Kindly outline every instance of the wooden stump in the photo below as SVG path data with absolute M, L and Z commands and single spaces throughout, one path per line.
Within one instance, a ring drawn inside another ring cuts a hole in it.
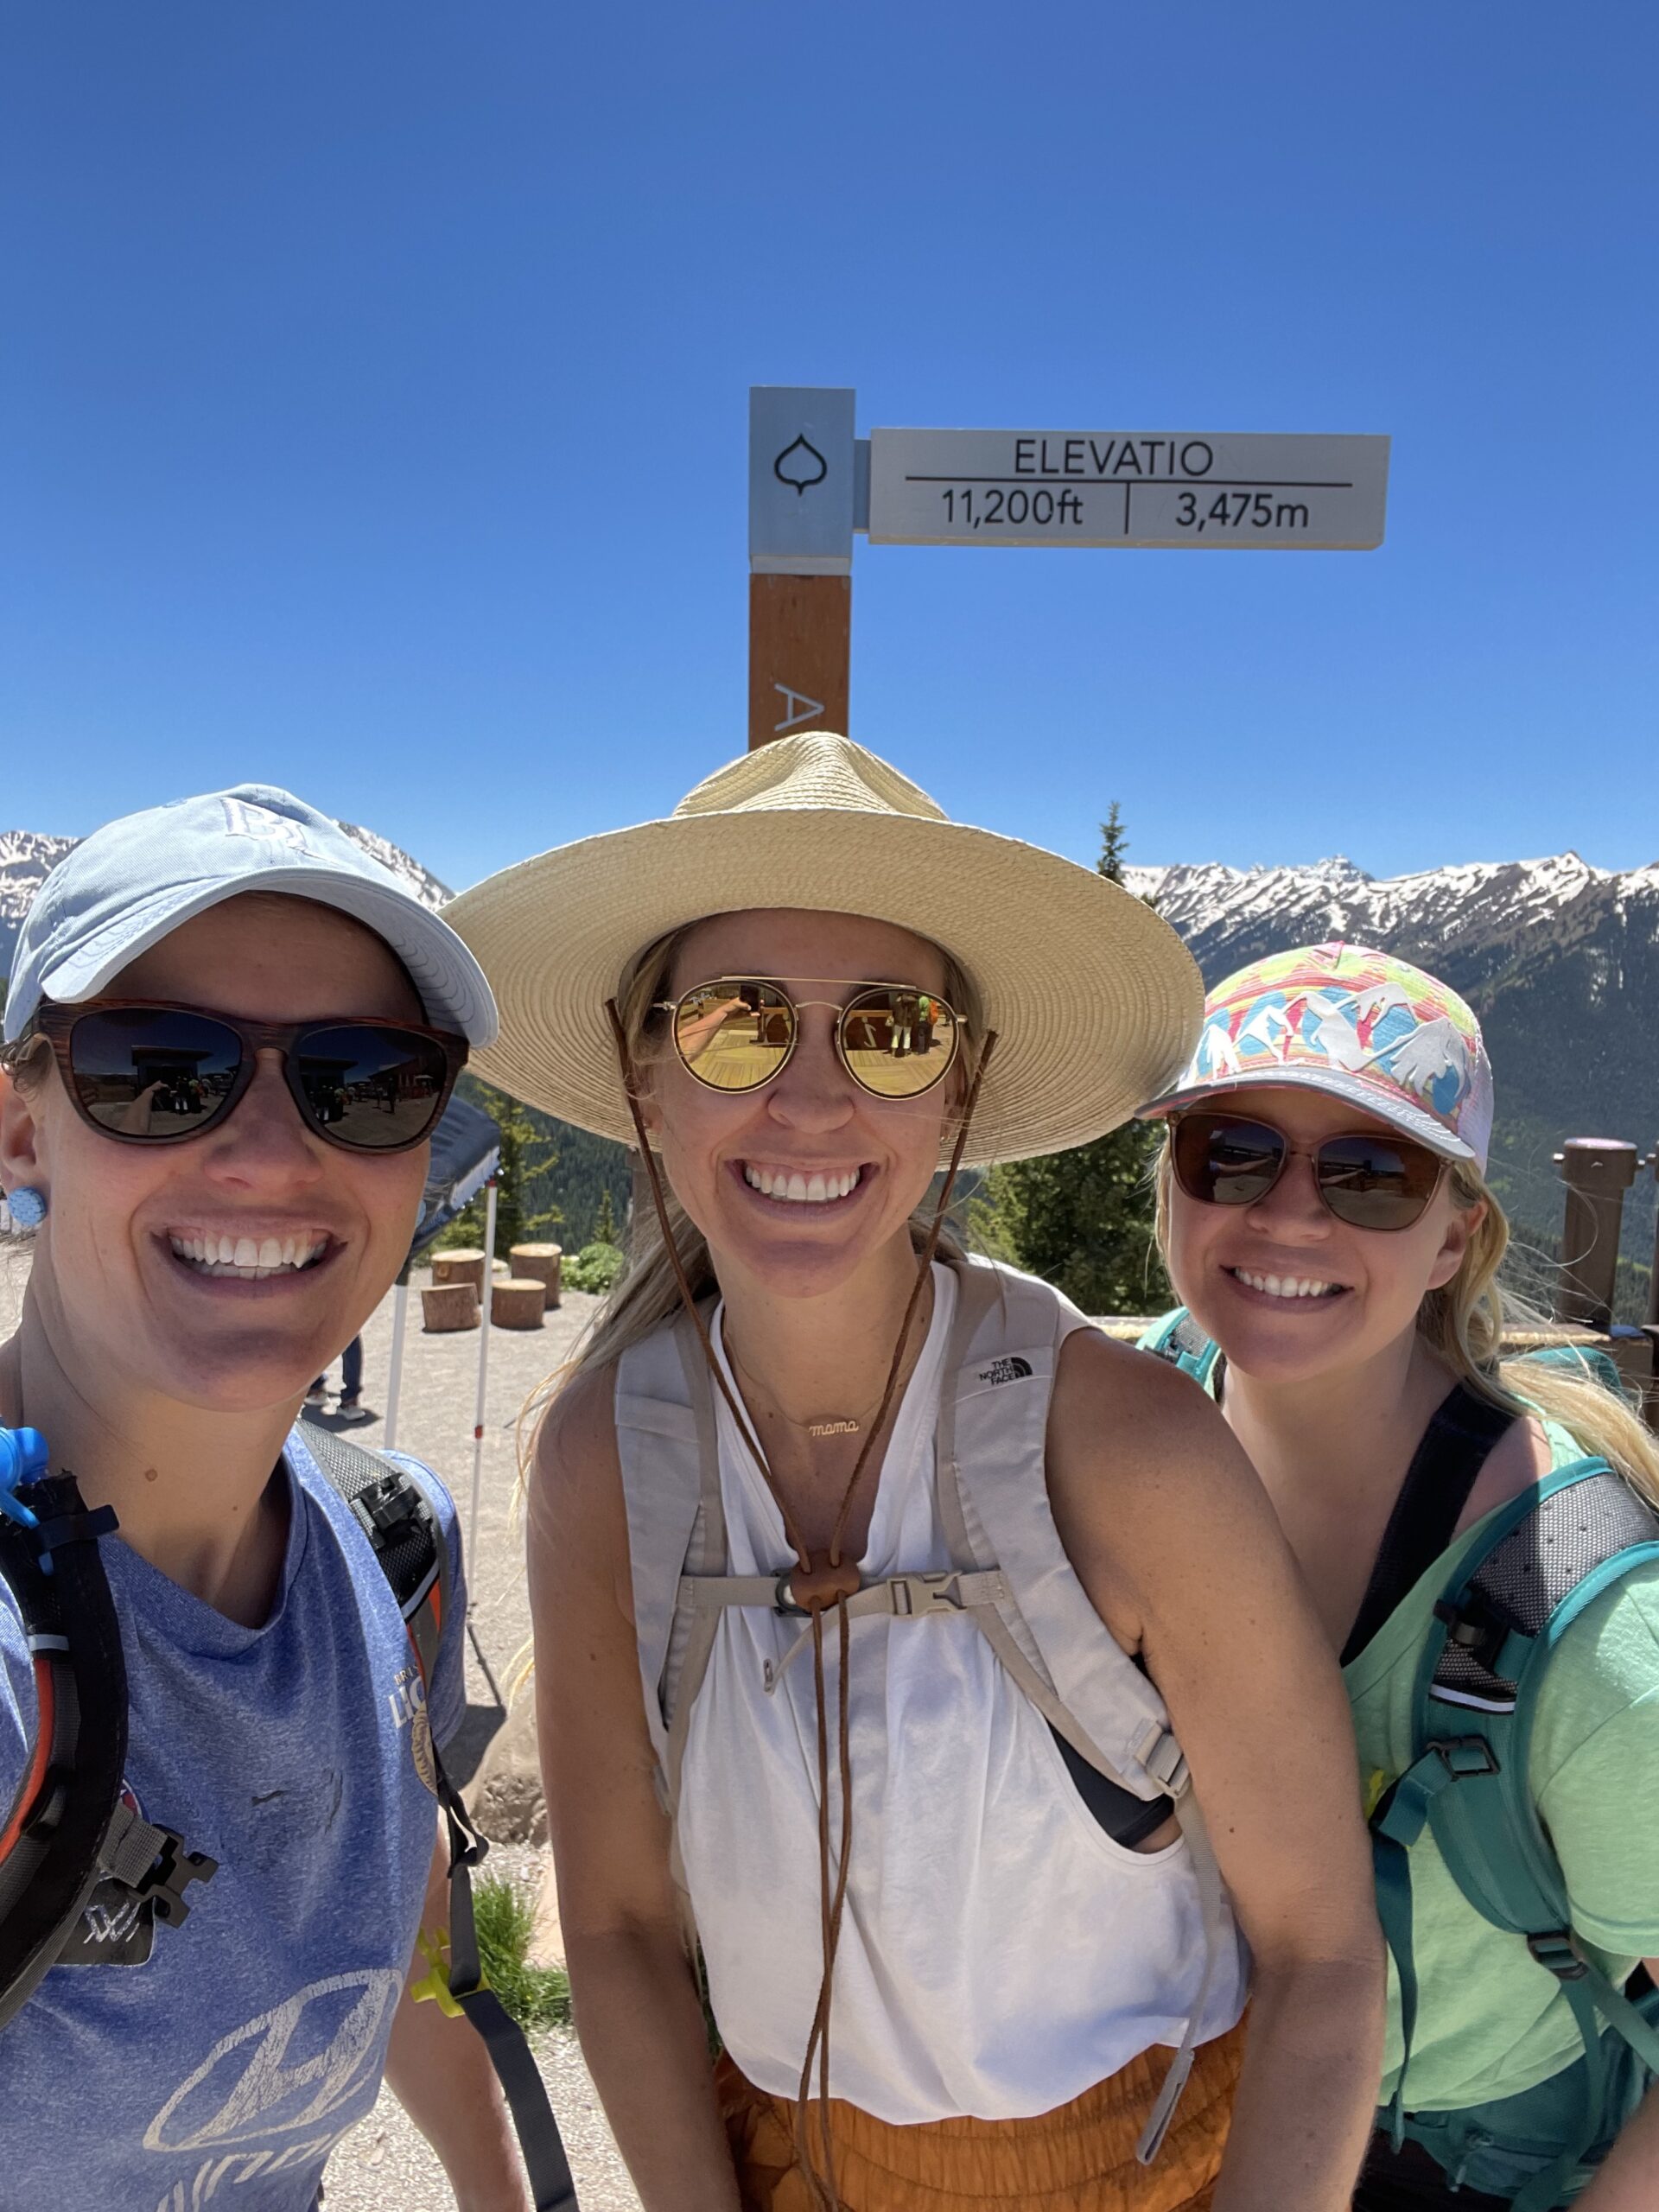
M 477 1290 L 470 1281 L 465 1281 L 435 1286 L 422 1291 L 423 1327 L 424 1332 L 465 1331 L 478 1327 L 481 1321 L 481 1307 Z
M 509 1278 L 493 1284 L 492 1298 L 492 1322 L 496 1328 L 530 1329 L 542 1327 L 546 1296 L 545 1287 L 538 1279 Z
M 514 1245 L 511 1249 L 512 1275 L 516 1279 L 537 1279 L 545 1285 L 547 1310 L 558 1309 L 561 1299 L 562 1246 L 554 1243 L 534 1243 Z
M 434 1254 L 432 1261 L 433 1282 L 435 1287 L 469 1283 L 480 1300 L 483 1291 L 486 1260 L 482 1249 L 458 1248 Z

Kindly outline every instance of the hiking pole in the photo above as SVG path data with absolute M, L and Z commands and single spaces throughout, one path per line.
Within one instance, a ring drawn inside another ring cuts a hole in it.
M 470 1560 L 475 1550 L 481 1491 L 482 1460 L 489 1346 L 492 1325 L 493 1274 L 497 1219 L 498 1185 L 493 1176 L 486 1187 L 484 1277 L 481 1297 L 482 1313 L 474 1436 L 474 1457 L 469 1520 L 467 1535 L 467 1555 Z
M 385 1449 L 396 1448 L 411 1262 L 407 1259 L 397 1278 L 395 1290 L 390 1376 L 384 1425 L 383 1443 Z
M 484 1675 L 498 1708 L 505 1713 L 506 1709 L 501 1693 L 480 1641 L 469 1611 L 467 1623 L 467 1633 L 478 1663 Z

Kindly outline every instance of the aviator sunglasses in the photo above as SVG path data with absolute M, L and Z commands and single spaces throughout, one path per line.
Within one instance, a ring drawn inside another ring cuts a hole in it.
M 429 1135 L 468 1055 L 464 1039 L 408 1023 L 365 1018 L 264 1025 L 164 1001 L 106 1000 L 83 1006 L 50 1002 L 41 1007 L 36 1025 L 51 1046 L 70 1097 L 83 1122 L 118 1141 L 149 1144 L 181 1141 L 222 1123 L 249 1090 L 263 1049 L 281 1053 L 286 1084 L 309 1132 L 349 1151 L 393 1153 L 409 1149 Z
M 1273 1189 L 1293 1156 L 1310 1160 L 1318 1196 L 1330 1214 L 1351 1227 L 1385 1231 L 1405 1230 L 1421 1219 L 1440 1181 L 1446 1162 L 1423 1145 L 1381 1132 L 1332 1136 L 1307 1149 L 1292 1147 L 1282 1132 L 1269 1124 L 1217 1112 L 1192 1112 L 1174 1120 L 1170 1144 L 1174 1179 L 1187 1196 L 1204 1204 L 1243 1207 L 1260 1202 Z
M 849 1077 L 867 1093 L 881 1099 L 915 1099 L 934 1088 L 955 1065 L 962 1028 L 955 1010 L 939 995 L 902 984 L 858 982 L 848 1001 L 792 1001 L 779 980 L 749 976 L 721 976 L 693 986 L 675 1001 L 658 1002 L 656 1010 L 671 1014 L 677 1054 L 690 1074 L 709 1088 L 729 1094 L 753 1091 L 777 1077 L 790 1062 L 799 1036 L 798 1013 L 812 1006 L 835 1010 L 836 1052 Z

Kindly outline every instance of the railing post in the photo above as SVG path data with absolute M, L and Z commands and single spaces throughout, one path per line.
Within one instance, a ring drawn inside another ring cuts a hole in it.
M 1557 1320 L 1605 1331 L 1611 1325 L 1624 1196 L 1634 1180 L 1639 1156 L 1635 1145 L 1610 1139 L 1586 1138 L 1568 1141 L 1555 1159 L 1567 1186 L 1560 1270 L 1554 1292 L 1554 1308 Z

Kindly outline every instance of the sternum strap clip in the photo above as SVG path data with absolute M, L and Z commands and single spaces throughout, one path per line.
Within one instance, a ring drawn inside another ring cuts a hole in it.
M 105 1874 L 137 1896 L 152 1901 L 156 1917 L 173 1928 L 183 1923 L 192 1909 L 184 1893 L 192 1883 L 210 1881 L 218 1870 L 218 1862 L 205 1854 L 188 1851 L 179 1834 L 143 1820 L 123 1801 L 113 1813 L 100 1853 L 100 1866 Z

